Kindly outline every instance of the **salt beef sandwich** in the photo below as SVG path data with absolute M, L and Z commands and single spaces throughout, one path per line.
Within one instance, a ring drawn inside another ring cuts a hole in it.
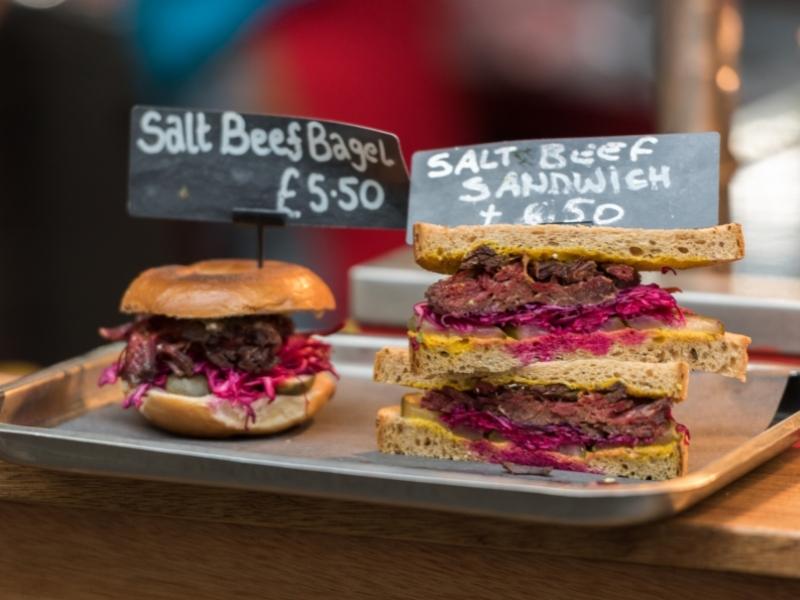
M 113 329 L 99 330 L 107 340 L 127 342 L 118 359 L 103 372 L 99 384 L 111 384 L 121 379 L 126 389 L 125 407 L 136 407 L 144 417 L 160 428 L 182 435 L 216 438 L 242 434 L 266 434 L 281 431 L 310 419 L 334 394 L 336 382 L 328 345 L 313 336 L 297 334 L 289 314 L 298 311 L 321 312 L 335 308 L 335 300 L 328 286 L 314 273 L 302 266 L 265 260 L 261 269 L 251 260 L 210 260 L 188 265 L 173 265 L 145 270 L 130 284 L 121 301 L 121 312 L 137 315 L 134 321 Z
M 536 362 L 597 358 L 651 362 L 684 361 L 694 370 L 709 371 L 745 380 L 749 337 L 726 332 L 721 322 L 680 308 L 670 289 L 641 282 L 640 271 L 664 271 L 724 263 L 739 259 L 745 254 L 741 225 L 729 224 L 701 229 L 654 230 L 560 225 L 529 226 L 517 225 L 463 226 L 450 228 L 420 223 L 414 225 L 414 252 L 418 264 L 432 271 L 451 275 L 428 287 L 426 301 L 418 304 L 409 330 L 412 366 L 417 373 L 495 373 L 523 367 Z
M 434 458 L 525 465 L 663 481 L 686 473 L 688 453 L 688 431 L 671 417 L 672 405 L 687 397 L 688 365 L 680 362 L 658 363 L 626 362 L 603 359 L 588 359 L 534 363 L 511 372 L 482 375 L 421 375 L 412 371 L 407 349 L 385 348 L 376 355 L 374 376 L 376 381 L 418 388 L 421 392 L 404 394 L 401 406 L 383 407 L 377 415 L 377 445 L 382 452 Z

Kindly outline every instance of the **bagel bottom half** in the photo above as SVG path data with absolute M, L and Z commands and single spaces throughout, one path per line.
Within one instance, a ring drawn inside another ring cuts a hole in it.
M 277 395 L 272 402 L 266 397 L 256 400 L 251 406 L 255 413 L 255 421 L 248 419 L 246 409 L 211 394 L 197 397 L 174 394 L 159 388 L 151 388 L 143 398 L 139 410 L 142 415 L 157 427 L 182 435 L 209 438 L 220 438 L 238 435 L 260 435 L 279 432 L 304 422 L 312 417 L 334 395 L 337 380 L 329 372 L 320 372 L 315 375 L 309 391 L 295 395 Z

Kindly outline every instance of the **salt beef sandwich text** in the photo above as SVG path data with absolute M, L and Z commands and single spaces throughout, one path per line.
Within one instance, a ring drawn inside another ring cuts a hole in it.
M 511 372 L 482 375 L 425 375 L 413 373 L 407 349 L 386 348 L 377 353 L 374 376 L 377 381 L 419 388 L 422 392 L 403 395 L 401 406 L 383 407 L 377 415 L 378 448 L 383 452 L 433 458 L 519 464 L 655 480 L 674 478 L 687 472 L 688 432 L 672 418 L 671 406 L 687 397 L 688 366 L 683 362 L 649 363 L 594 359 L 535 363 Z
M 335 390 L 335 374 L 329 359 L 330 347 L 313 336 L 297 334 L 289 314 L 298 311 L 321 312 L 335 308 L 335 300 L 328 286 L 314 273 L 299 265 L 265 260 L 261 269 L 251 260 L 210 260 L 188 265 L 175 265 L 145 270 L 130 284 L 121 302 L 121 312 L 137 315 L 134 321 L 116 328 L 99 330 L 106 339 L 127 342 L 117 361 L 106 369 L 99 380 L 101 385 L 122 380 L 126 389 L 124 407 L 136 407 L 144 417 L 159 427 L 178 434 L 202 437 L 223 437 L 241 434 L 264 434 L 277 432 L 308 420 L 331 398 Z
M 639 271 L 670 270 L 718 264 L 741 259 L 745 250 L 740 224 L 728 224 L 704 229 L 656 230 L 558 225 L 533 226 L 505 225 L 445 227 L 419 223 L 414 226 L 415 259 L 423 268 L 451 275 L 431 285 L 426 293 L 426 301 L 415 306 L 415 315 L 409 329 L 412 365 L 418 373 L 489 373 L 506 371 L 536 362 L 598 357 L 649 362 L 684 361 L 693 369 L 713 372 L 745 380 L 749 337 L 726 332 L 721 322 L 678 307 L 672 289 L 641 283 Z

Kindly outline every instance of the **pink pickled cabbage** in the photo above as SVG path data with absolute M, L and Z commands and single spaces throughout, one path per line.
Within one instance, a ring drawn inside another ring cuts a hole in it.
M 614 344 L 629 345 L 639 345 L 647 339 L 647 333 L 634 329 L 627 329 L 620 331 L 611 332 L 575 333 L 551 333 L 535 336 L 520 341 L 509 348 L 510 352 L 525 364 L 537 361 L 549 361 L 557 359 L 564 354 L 582 350 L 598 356 L 607 355 Z
M 439 418 L 452 429 L 463 428 L 483 434 L 495 431 L 519 448 L 527 450 L 548 450 L 555 451 L 566 446 L 576 446 L 585 447 L 629 446 L 652 443 L 652 438 L 640 438 L 627 434 L 620 434 L 602 438 L 585 434 L 580 429 L 566 424 L 550 425 L 539 427 L 526 427 L 516 424 L 507 417 L 469 408 L 463 405 L 456 405 L 446 413 L 438 413 Z
M 169 372 L 164 372 L 155 376 L 152 381 L 140 383 L 128 391 L 123 402 L 123 408 L 128 408 L 131 406 L 140 406 L 143 397 L 151 387 L 158 387 L 163 388 L 166 384 Z M 114 384 L 118 381 L 121 369 L 121 361 L 117 360 L 103 370 L 98 381 L 99 386 Z
M 592 305 L 580 305 L 565 307 L 552 305 L 530 304 L 511 312 L 476 315 L 456 318 L 449 315 L 439 315 L 434 312 L 428 303 L 422 302 L 415 305 L 414 310 L 419 322 L 425 321 L 443 330 L 449 329 L 462 333 L 470 333 L 476 328 L 489 326 L 512 327 L 531 325 L 552 333 L 590 333 L 598 330 L 611 318 L 618 317 L 624 320 L 644 316 L 652 318 L 669 325 L 675 325 L 684 323 L 683 312 L 670 292 L 654 284 L 648 284 L 621 290 L 614 299 L 600 304 Z
M 248 412 L 248 416 L 254 421 L 255 417 L 251 404 L 257 400 L 266 397 L 271 401 L 275 399 L 277 387 L 288 380 L 298 376 L 315 374 L 324 371 L 336 373 L 329 359 L 330 346 L 316 339 L 298 335 L 292 335 L 278 353 L 279 363 L 267 373 L 258 375 L 233 369 L 222 369 L 209 362 L 200 362 L 195 367 L 195 372 L 205 375 L 211 393 L 234 404 L 242 406 Z
M 572 458 L 566 455 L 555 454 L 548 450 L 533 450 L 519 447 L 514 445 L 504 446 L 498 446 L 486 440 L 475 440 L 470 443 L 470 448 L 488 462 L 497 463 L 511 463 L 522 465 L 581 472 L 600 473 L 600 471 L 591 469 L 583 461 Z
M 676 423 L 675 428 L 676 432 L 680 434 L 683 438 L 683 442 L 688 445 L 690 443 L 691 437 L 688 427 L 680 423 Z
M 294 377 L 305 375 L 312 375 L 325 371 L 335 374 L 335 370 L 330 361 L 330 346 L 315 338 L 302 335 L 292 335 L 277 353 L 278 363 L 266 374 L 254 374 L 234 369 L 223 369 L 207 361 L 196 361 L 194 367 L 194 372 L 205 376 L 209 389 L 215 396 L 244 408 L 248 416 L 248 421 L 254 421 L 256 415 L 251 405 L 257 400 L 265 397 L 272 401 L 276 396 L 276 387 Z M 141 383 L 131 389 L 126 396 L 123 405 L 126 409 L 131 406 L 140 406 L 143 397 L 151 387 L 164 388 L 170 371 L 165 364 L 163 370 L 150 381 Z M 104 370 L 99 379 L 99 385 L 113 384 L 118 380 L 121 364 L 118 360 Z

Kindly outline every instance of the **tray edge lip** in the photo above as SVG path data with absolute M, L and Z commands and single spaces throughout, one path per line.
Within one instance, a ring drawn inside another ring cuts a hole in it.
M 144 446 L 118 439 L 93 439 L 66 432 L 61 432 L 38 427 L 0 423 L 0 457 L 13 462 L 20 462 L 20 458 L 16 453 L 10 452 L 7 446 L 8 441 L 15 443 L 17 438 L 34 439 L 43 439 L 102 447 L 112 447 L 136 452 L 157 454 L 166 453 L 176 457 L 199 458 L 222 463 L 233 462 L 237 464 L 336 475 L 386 479 L 397 482 L 498 491 L 504 493 L 535 494 L 591 500 L 627 497 L 650 498 L 695 492 L 703 489 L 717 478 L 715 474 L 704 472 L 706 468 L 673 480 L 629 483 L 621 486 L 591 484 L 563 484 L 522 480 L 525 482 L 482 482 L 458 478 L 444 481 L 438 478 L 435 472 L 418 474 L 408 473 L 414 467 L 392 467 L 402 469 L 401 473 L 380 473 L 380 465 L 365 462 L 363 466 L 376 467 L 378 472 L 365 472 L 352 466 L 360 463 L 346 461 L 338 462 L 327 459 L 308 459 L 267 455 L 262 460 L 249 455 L 231 456 L 209 455 L 193 450 L 152 445 Z M 333 463 L 319 466 L 319 461 Z M 26 461 L 30 466 L 38 463 Z
M 504 511 L 493 506 L 482 507 L 446 504 L 433 500 L 423 501 L 401 497 L 394 500 L 389 494 L 373 495 L 365 493 L 318 492 L 312 488 L 291 490 L 283 486 L 256 485 L 238 482 L 233 484 L 209 479 L 177 477 L 162 473 L 128 473 L 121 475 L 97 463 L 87 466 L 78 464 L 68 468 L 51 463 L 45 464 L 15 454 L 9 455 L 5 446 L 6 437 L 0 429 L 0 457 L 9 462 L 55 472 L 103 477 L 116 477 L 144 481 L 158 481 L 176 484 L 278 493 L 320 498 L 329 498 L 400 507 L 414 507 L 457 514 L 499 518 L 532 523 L 580 527 L 616 527 L 638 525 L 672 517 L 703 497 L 677 502 L 674 493 L 649 494 L 644 496 L 622 495 L 618 497 L 547 494 L 543 488 L 532 490 L 531 501 L 536 495 L 549 496 L 552 500 L 562 498 L 575 506 L 569 515 L 556 515 L 517 510 Z M 598 500 L 620 500 L 628 504 L 623 511 L 615 510 L 613 515 L 606 518 L 597 518 L 594 511 L 585 510 Z M 483 485 L 454 486 L 449 482 L 444 486 L 449 488 L 460 487 L 462 492 L 471 489 L 478 489 L 487 492 L 498 492 L 508 497 L 519 497 L 521 491 L 504 489 L 492 490 Z M 400 478 L 390 478 L 394 484 L 429 485 L 429 481 L 408 480 Z M 363 473 L 345 473 L 344 476 L 363 476 Z M 207 459 L 228 462 L 217 457 L 203 457 Z M 323 475 L 340 475 L 337 473 L 327 472 Z M 124 449 L 136 451 L 135 446 Z M 251 461 L 235 461 L 247 464 Z M 650 482 L 653 484 L 670 482 Z

